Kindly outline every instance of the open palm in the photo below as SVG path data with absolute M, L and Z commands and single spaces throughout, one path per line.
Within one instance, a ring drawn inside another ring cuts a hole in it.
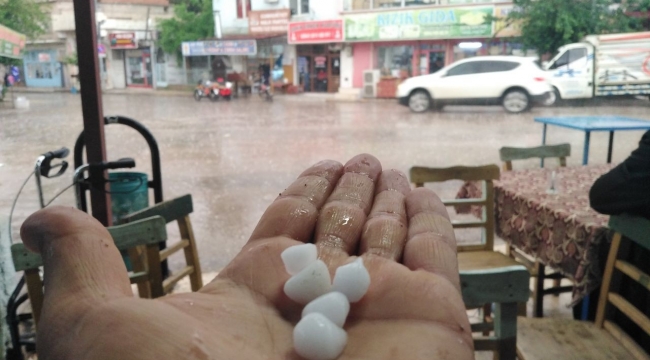
M 379 161 L 370 155 L 359 155 L 344 165 L 331 161 L 320 162 L 305 171 L 266 210 L 248 242 L 232 262 L 210 283 L 195 293 L 171 295 L 153 300 L 134 298 L 123 262 L 107 231 L 88 215 L 73 209 L 58 207 L 40 211 L 26 221 L 21 231 L 26 245 L 44 255 L 45 299 L 38 330 L 37 349 L 42 359 L 300 359 L 293 349 L 292 338 L 293 328 L 300 318 L 302 307 L 285 296 L 283 286 L 290 276 L 284 269 L 280 254 L 287 247 L 305 242 L 314 242 L 318 246 L 319 256 L 329 266 L 332 276 L 337 267 L 361 255 L 371 277 L 370 289 L 361 301 L 352 305 L 345 327 L 349 341 L 340 359 L 472 359 L 473 349 L 470 328 L 460 293 L 454 236 L 445 208 L 435 194 L 425 189 L 411 190 L 404 175 L 394 170 L 382 171 Z

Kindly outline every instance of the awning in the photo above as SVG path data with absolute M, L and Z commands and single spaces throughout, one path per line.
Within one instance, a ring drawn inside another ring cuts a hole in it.
M 15 31 L 7 27 L 0 25 L 0 57 L 5 57 L 17 59 L 22 59 L 22 50 L 24 49 L 26 41 L 26 36 Z

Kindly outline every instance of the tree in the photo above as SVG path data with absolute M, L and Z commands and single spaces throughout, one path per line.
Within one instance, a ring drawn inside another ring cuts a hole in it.
M 49 23 L 48 14 L 41 8 L 41 4 L 36 3 L 34 0 L 0 0 L 0 24 L 8 27 L 27 36 L 29 39 L 33 39 L 45 33 Z
M 182 41 L 193 41 L 214 37 L 214 19 L 212 11 L 212 0 L 175 0 L 174 10 L 175 16 L 171 19 L 163 20 L 160 25 L 161 34 L 160 45 L 165 52 L 170 53 L 175 53 L 179 59 L 182 57 L 181 48 Z
M 635 6 L 647 0 L 628 0 L 621 4 L 617 4 L 611 0 L 514 0 L 515 11 L 510 12 L 505 21 L 509 23 L 519 23 L 522 32 L 520 40 L 525 47 L 537 49 L 538 53 L 542 54 L 556 51 L 559 47 L 569 43 L 580 41 L 585 35 L 635 31 L 640 29 L 640 21 L 626 14 L 626 9 L 631 6 Z
M 37 4 L 34 0 L 0 0 L 0 24 L 1 24 L 27 36 L 29 39 L 33 39 L 45 33 L 49 23 L 48 13 L 42 9 L 41 4 Z M 16 64 L 19 60 L 0 57 L 0 64 Z

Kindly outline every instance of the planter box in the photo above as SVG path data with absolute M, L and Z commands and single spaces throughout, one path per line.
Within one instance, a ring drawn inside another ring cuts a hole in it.
M 399 80 L 398 78 L 383 78 L 378 82 L 377 87 L 377 98 L 395 98 L 396 96 L 397 87 Z

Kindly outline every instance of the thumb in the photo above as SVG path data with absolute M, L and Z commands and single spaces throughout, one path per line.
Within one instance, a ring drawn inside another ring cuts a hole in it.
M 71 310 L 85 312 L 85 307 L 119 297 L 133 296 L 125 266 L 110 234 L 103 225 L 86 213 L 73 208 L 59 206 L 38 211 L 29 217 L 21 226 L 21 237 L 28 248 L 42 255 L 44 266 L 44 314 L 61 310 L 67 312 Z M 65 306 L 65 309 L 58 309 L 57 306 Z

